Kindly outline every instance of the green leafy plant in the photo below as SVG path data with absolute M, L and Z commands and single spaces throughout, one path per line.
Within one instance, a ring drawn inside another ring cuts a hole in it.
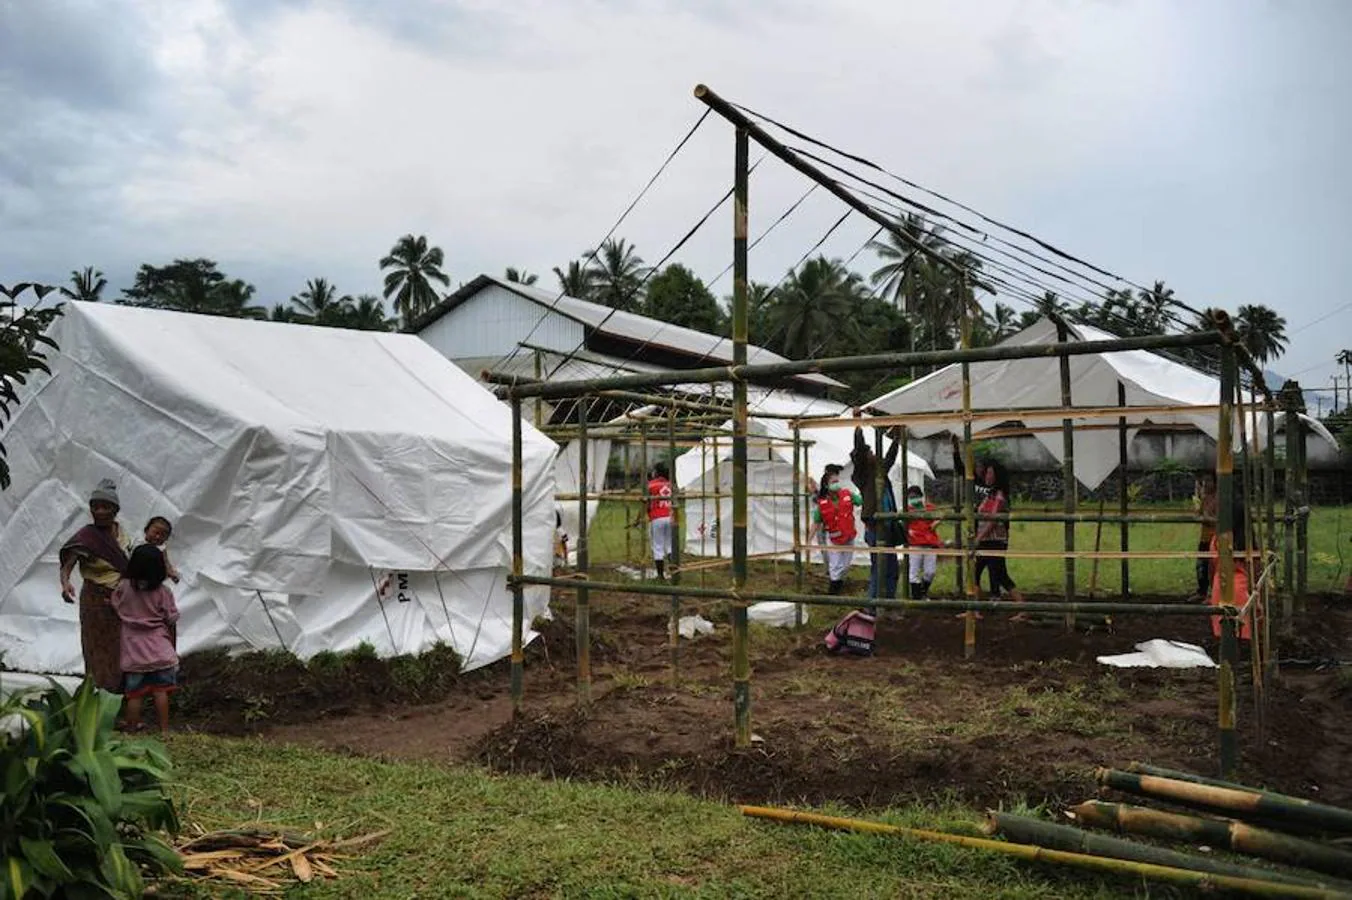
M 153 832 L 178 830 L 177 813 L 164 784 L 170 764 L 160 744 L 149 740 L 123 740 L 112 730 L 122 701 L 115 695 L 101 692 L 87 679 L 72 695 L 57 684 L 39 696 L 15 694 L 0 704 L 0 722 L 10 727 L 0 732 L 0 773 L 5 788 L 0 801 L 0 900 L 57 897 L 137 898 L 144 894 L 144 875 L 183 871 L 179 855 Z
M 29 289 L 41 300 L 57 288 L 24 282 L 7 287 L 0 284 L 0 428 L 7 426 L 20 402 L 17 386 L 25 385 L 29 376 L 36 371 L 51 374 L 46 362 L 46 350 L 58 347 L 44 332 L 61 313 L 60 305 L 42 309 L 19 309 L 18 298 Z M 11 481 L 4 445 L 0 442 L 0 490 L 8 489 Z

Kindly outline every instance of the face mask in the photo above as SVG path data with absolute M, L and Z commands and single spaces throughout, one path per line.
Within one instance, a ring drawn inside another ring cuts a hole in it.
M 912 509 L 924 509 L 924 497 L 913 497 L 908 499 L 908 507 Z

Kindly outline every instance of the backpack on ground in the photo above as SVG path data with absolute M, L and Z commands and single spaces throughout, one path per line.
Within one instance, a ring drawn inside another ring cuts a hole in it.
M 876 617 L 859 610 L 854 610 L 842 617 L 825 636 L 824 642 L 829 652 L 838 652 L 843 651 L 852 655 L 867 656 L 872 654 L 876 627 Z

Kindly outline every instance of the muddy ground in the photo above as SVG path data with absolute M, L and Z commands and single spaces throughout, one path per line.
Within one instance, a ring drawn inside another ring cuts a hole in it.
M 876 653 L 868 659 L 827 656 L 819 645 L 830 613 L 821 609 L 803 631 L 752 628 L 753 747 L 733 748 L 729 629 L 725 605 L 688 605 L 717 623 L 716 633 L 680 643 L 679 681 L 672 685 L 663 602 L 621 594 L 592 597 L 592 705 L 584 712 L 577 704 L 572 593 L 558 593 L 554 618 L 527 652 L 525 714 L 512 720 L 506 662 L 460 677 L 441 659 L 336 659 L 307 667 L 280 656 L 186 659 L 185 725 L 225 733 L 259 733 L 268 738 L 361 755 L 480 763 L 496 770 L 671 787 L 742 802 L 799 802 L 878 806 L 944 797 L 975 804 L 1078 802 L 1093 792 L 1093 767 L 1141 761 L 1215 775 L 1217 690 L 1214 671 L 1112 670 L 1094 661 L 1098 655 L 1129 652 L 1138 641 L 1164 636 L 1210 647 L 1207 619 L 1119 617 L 1110 629 L 1084 623 L 1069 635 L 1063 622 L 1016 623 L 989 614 L 979 623 L 977 658 L 963 660 L 962 623 L 948 615 L 886 615 L 879 621 Z M 1259 724 L 1247 662 L 1240 675 L 1241 781 L 1352 807 L 1352 669 L 1292 667 L 1268 691 L 1266 720 Z M 1328 598 L 1314 601 L 1296 633 L 1281 645 L 1281 657 L 1307 660 L 1352 659 L 1352 603 Z

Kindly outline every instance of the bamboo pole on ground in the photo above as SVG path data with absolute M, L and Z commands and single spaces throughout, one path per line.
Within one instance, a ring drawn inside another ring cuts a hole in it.
M 735 138 L 734 207 L 734 288 L 732 324 L 734 366 L 745 366 L 747 358 L 748 324 L 748 256 L 747 236 L 748 220 L 749 146 L 748 131 L 738 127 Z M 747 531 L 748 527 L 747 476 L 748 392 L 746 379 L 738 378 L 734 383 L 733 488 L 733 593 L 744 591 L 747 580 Z M 732 604 L 733 648 L 733 688 L 736 747 L 747 747 L 752 742 L 748 615 L 746 601 L 738 598 Z
M 1339 876 L 1352 876 L 1352 853 L 1335 847 L 1238 822 L 1172 813 L 1137 806 L 1096 801 L 1088 801 L 1070 809 L 1077 821 L 1086 826 L 1168 840 L 1204 845 Z
M 579 488 L 578 496 L 579 524 L 576 552 L 577 556 L 577 571 L 586 574 L 589 568 L 589 521 L 587 496 L 590 490 L 588 423 L 589 403 L 580 400 L 577 404 L 579 461 L 578 466 Z M 584 707 L 591 705 L 590 634 L 590 593 L 585 584 L 579 584 L 575 594 L 575 618 L 577 670 L 577 703 Z
M 1128 512 L 1128 480 L 1129 476 L 1127 418 L 1123 416 L 1118 419 L 1119 481 L 1120 549 L 1124 554 L 1130 550 L 1130 524 L 1127 520 Z M 1125 603 L 1130 597 L 1130 561 L 1124 556 L 1121 561 L 1120 572 L 1120 599 Z M 1118 403 L 1119 407 L 1126 407 L 1125 386 L 1119 381 L 1117 387 Z
M 511 479 L 513 578 L 510 588 L 512 595 L 512 620 L 510 688 L 514 716 L 519 716 L 522 710 L 524 655 L 524 585 L 520 580 L 524 575 L 524 517 L 522 468 L 523 464 L 523 441 L 522 402 L 514 397 L 511 402 L 512 422 L 512 464 Z
M 962 385 L 962 402 L 965 415 L 963 421 L 963 454 L 964 474 L 962 495 L 965 519 L 959 531 L 966 531 L 967 551 L 961 564 L 965 573 L 965 596 L 969 602 L 977 600 L 979 589 L 976 578 L 977 512 L 975 484 L 975 462 L 970 413 L 972 406 L 972 389 L 969 363 L 964 362 L 961 367 Z M 967 299 L 968 281 L 965 272 L 959 278 L 959 301 L 962 305 L 961 335 L 961 348 L 968 349 L 971 345 L 972 312 Z M 975 656 L 977 612 L 969 611 L 964 615 L 964 657 L 970 659 Z
M 1261 818 L 1275 827 L 1288 823 L 1299 827 L 1340 834 L 1352 834 L 1352 811 L 1278 794 L 1253 789 L 1223 786 L 1178 778 L 1108 769 L 1099 769 L 1095 776 L 1101 785 L 1119 791 L 1158 799 L 1247 819 Z
M 1217 475 L 1218 495 L 1217 536 L 1220 597 L 1220 605 L 1235 607 L 1233 547 L 1233 403 L 1236 384 L 1236 361 L 1233 347 L 1228 341 L 1221 345 L 1220 407 L 1217 443 Z M 1238 654 L 1236 622 L 1227 616 L 1221 620 L 1220 661 L 1218 672 L 1219 768 L 1222 776 L 1229 776 L 1236 768 L 1238 747 L 1235 733 L 1236 717 L 1236 673 Z
M 1085 831 L 1069 826 L 1038 819 L 991 810 L 983 829 L 989 835 L 999 834 L 1014 842 L 1091 855 L 1153 864 L 1245 879 L 1253 879 L 1319 888 L 1328 886 L 1320 883 L 1313 877 L 1302 877 L 1280 872 L 1227 862 Z
M 1068 516 L 1077 512 L 1078 486 L 1075 477 L 1074 438 L 1074 421 L 1066 417 L 1062 422 L 1062 446 L 1063 456 L 1062 467 L 1064 510 Z M 1059 359 L 1060 396 L 1062 407 L 1071 408 L 1072 402 L 1070 357 L 1062 355 Z M 1076 589 L 1076 565 L 1073 557 L 1067 556 L 1064 562 L 1064 597 L 1067 603 L 1074 601 Z M 1076 525 L 1068 520 L 1063 527 L 1063 537 L 1064 549 L 1069 552 L 1075 551 Z M 1056 325 L 1058 343 L 1069 342 L 1069 329 L 1064 320 L 1057 316 L 1052 319 Z M 1067 632 L 1073 632 L 1075 625 L 1074 616 L 1068 616 L 1065 623 Z
M 892 835 L 912 840 L 948 844 L 1020 858 L 1026 861 L 1061 864 L 1106 873 L 1194 886 L 1198 888 L 1218 888 L 1261 896 L 1299 898 L 1331 898 L 1337 895 L 1321 889 L 1264 880 L 1244 879 L 1146 863 L 1048 849 L 1036 846 L 837 817 L 765 807 L 742 806 L 738 809 L 748 817 L 870 834 Z
M 668 418 L 668 441 L 672 497 L 671 514 L 671 543 L 669 548 L 671 564 L 671 584 L 679 587 L 681 579 L 681 525 L 683 518 L 680 493 L 675 476 L 675 411 Z M 673 688 L 679 684 L 678 666 L 679 660 L 679 623 L 681 608 L 681 597 L 674 593 L 670 599 L 669 630 L 670 675 Z

